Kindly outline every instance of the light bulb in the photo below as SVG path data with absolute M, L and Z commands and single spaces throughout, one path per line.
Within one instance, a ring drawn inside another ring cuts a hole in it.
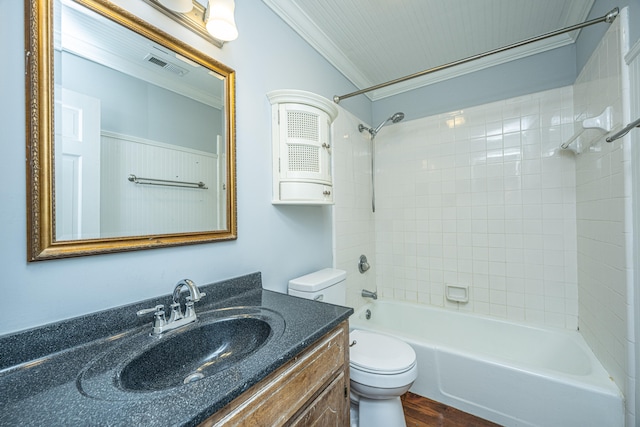
M 209 0 L 208 15 L 208 20 L 206 24 L 207 31 L 216 39 L 224 41 L 230 41 L 235 40 L 238 36 L 238 31 L 235 23 L 234 14 L 235 5 L 234 0 Z

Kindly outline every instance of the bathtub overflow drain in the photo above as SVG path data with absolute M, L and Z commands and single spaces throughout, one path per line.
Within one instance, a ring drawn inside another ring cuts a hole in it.
M 204 376 L 202 373 L 197 372 L 189 375 L 183 380 L 183 383 L 186 384 L 197 381 L 205 377 Z
M 365 316 L 368 321 L 371 317 L 371 312 L 368 308 L 365 313 Z

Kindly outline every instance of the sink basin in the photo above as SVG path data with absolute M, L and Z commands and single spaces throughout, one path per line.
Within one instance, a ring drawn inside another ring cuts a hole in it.
M 150 336 L 151 324 L 133 333 L 115 335 L 107 340 L 111 344 L 82 369 L 76 382 L 79 392 L 83 395 L 99 399 L 128 401 L 146 399 L 149 394 L 156 396 L 170 393 L 180 387 L 197 387 L 201 381 L 225 382 L 241 384 L 246 380 L 244 367 L 260 362 L 277 344 L 285 329 L 285 321 L 279 313 L 262 307 L 247 307 L 218 309 L 200 313 L 197 322 L 164 333 L 160 336 Z
M 244 317 L 220 320 L 191 329 L 180 331 L 157 345 L 150 348 L 129 362 L 119 374 L 119 385 L 126 390 L 145 391 L 166 389 L 198 380 L 224 370 L 254 353 L 265 343 L 272 333 L 269 323 L 259 318 Z

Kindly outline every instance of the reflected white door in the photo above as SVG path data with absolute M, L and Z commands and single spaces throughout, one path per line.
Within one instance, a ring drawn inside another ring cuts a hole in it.
M 56 241 L 96 238 L 100 236 L 100 100 L 57 86 L 56 91 L 56 100 L 55 111 L 56 115 L 55 156 L 55 195 Z
M 227 199 L 226 152 L 224 142 L 221 135 L 217 135 L 216 141 L 217 143 L 216 152 L 218 156 L 217 167 L 216 165 L 218 177 L 216 185 L 217 183 L 217 199 L 216 197 L 218 208 L 218 220 L 217 229 L 225 229 L 227 222 L 226 214 L 227 212 Z

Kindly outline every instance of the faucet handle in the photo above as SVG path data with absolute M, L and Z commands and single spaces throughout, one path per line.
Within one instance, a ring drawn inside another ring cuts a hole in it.
M 359 260 L 358 267 L 359 271 L 363 274 L 370 269 L 370 264 L 369 264 L 366 256 L 365 255 L 361 255 Z
M 156 305 L 155 307 L 146 309 L 140 310 L 136 313 L 139 317 L 150 313 L 154 313 L 153 327 L 151 335 L 159 335 L 162 331 L 167 322 L 165 316 L 164 305 Z
M 183 315 L 181 311 L 180 305 L 179 301 L 174 303 L 170 304 L 171 310 L 170 319 L 169 317 L 169 322 L 171 322 L 179 320 L 183 318 Z
M 196 315 L 194 308 L 194 302 L 192 298 L 187 296 L 186 301 L 185 313 L 184 317 L 186 318 L 195 317 Z M 205 294 L 201 294 L 202 296 Z
M 157 334 L 161 332 L 162 332 L 162 327 L 167 323 L 165 315 L 164 307 L 162 307 L 162 308 L 154 313 L 153 331 Z
M 141 316 L 145 315 L 149 313 L 159 312 L 164 311 L 164 305 L 156 305 L 155 307 L 146 309 L 143 309 L 136 312 L 137 316 Z

